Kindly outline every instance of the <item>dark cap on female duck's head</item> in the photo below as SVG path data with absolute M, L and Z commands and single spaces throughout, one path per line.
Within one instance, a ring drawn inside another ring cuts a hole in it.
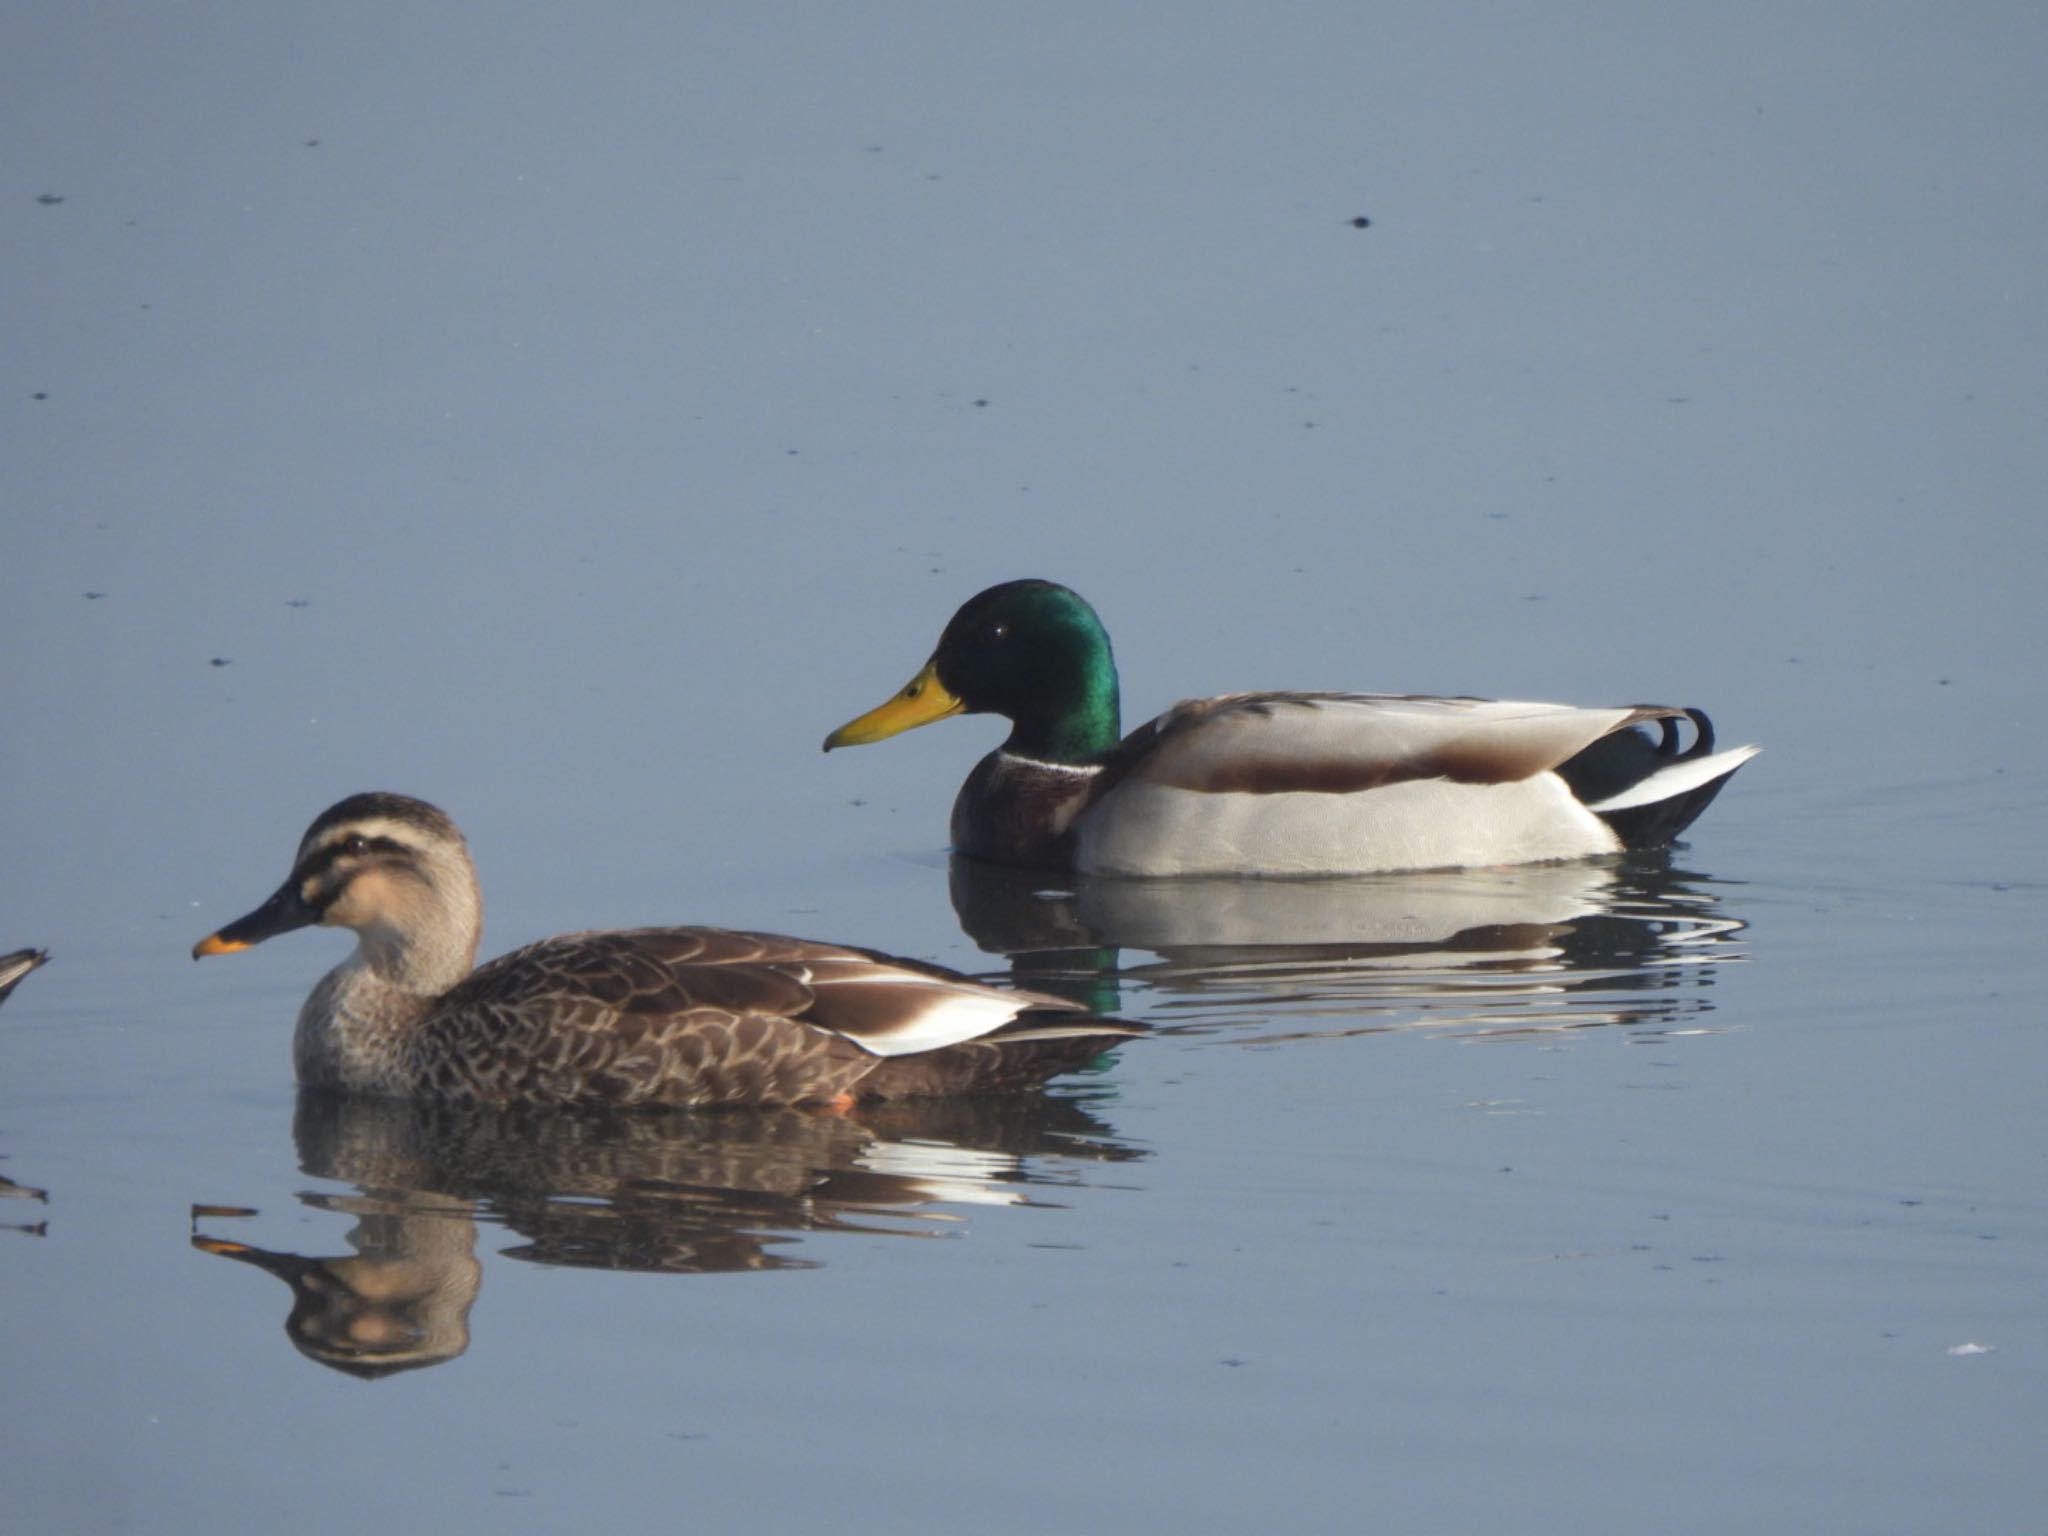
M 463 836 L 444 812 L 427 802 L 391 792 L 366 792 L 352 795 L 332 805 L 315 818 L 300 841 L 291 873 L 262 905 L 203 939 L 192 950 L 193 958 L 239 952 L 278 935 L 329 920 L 329 913 L 355 876 L 374 866 L 418 878 L 418 843 L 455 849 L 459 860 L 467 860 Z
M 301 852 L 317 843 L 331 829 L 340 824 L 376 820 L 382 820 L 414 827 L 437 839 L 461 840 L 461 834 L 447 814 L 428 802 L 394 792 L 370 791 L 351 795 L 329 807 L 314 819 L 301 841 Z

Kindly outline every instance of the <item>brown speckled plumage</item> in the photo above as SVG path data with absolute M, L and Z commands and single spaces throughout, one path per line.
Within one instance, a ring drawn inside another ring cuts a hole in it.
M 360 948 L 316 986 L 301 1011 L 293 1049 L 302 1082 L 356 1092 L 479 1103 L 793 1104 L 1022 1087 L 1084 1064 L 1139 1026 L 1099 1019 L 1061 998 L 988 988 L 945 970 L 865 950 L 783 936 L 708 928 L 650 928 L 564 935 L 524 947 L 472 971 L 482 909 L 465 843 L 446 816 L 425 803 L 385 794 L 350 797 L 318 818 L 302 841 L 292 874 L 265 905 L 200 943 L 194 955 L 228 952 L 310 922 L 356 929 Z

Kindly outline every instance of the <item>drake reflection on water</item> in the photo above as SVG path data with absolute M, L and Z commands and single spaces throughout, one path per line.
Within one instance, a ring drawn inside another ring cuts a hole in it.
M 476 1249 L 479 1225 L 508 1226 L 526 1241 L 502 1251 L 512 1257 L 554 1265 L 681 1274 L 819 1267 L 817 1248 L 792 1253 L 804 1233 L 839 1232 L 924 1237 L 953 1236 L 971 1205 L 1042 1206 L 1048 1191 L 1093 1183 L 1089 1169 L 1147 1155 L 1117 1139 L 1081 1099 L 1032 1094 L 865 1105 L 856 1117 L 792 1108 L 739 1108 L 707 1112 L 556 1107 L 512 1109 L 355 1098 L 302 1089 L 294 1125 L 302 1171 L 356 1188 L 300 1196 L 308 1206 L 353 1216 L 348 1256 L 317 1257 L 275 1252 L 194 1230 L 193 1247 L 260 1267 L 291 1287 L 287 1336 L 310 1360 L 367 1378 L 446 1362 L 469 1347 L 469 1314 L 484 1277 Z M 254 1213 L 229 1206 L 194 1205 L 194 1221 Z
M 1259 1043 L 1297 1036 L 1340 1036 L 1422 1025 L 1490 1036 L 1620 1023 L 1668 1032 L 1704 1026 L 1717 966 L 1741 958 L 1742 920 L 1724 909 L 1722 887 L 1705 875 L 1677 869 L 1661 850 L 1614 861 L 1302 881 L 1093 879 L 1009 868 L 955 856 L 949 869 L 953 904 L 964 931 L 984 951 L 1008 958 L 1013 979 L 1105 1009 L 1140 1010 L 1158 1029 L 1247 1032 Z M 1149 952 L 1152 958 L 1126 962 L 1125 950 Z

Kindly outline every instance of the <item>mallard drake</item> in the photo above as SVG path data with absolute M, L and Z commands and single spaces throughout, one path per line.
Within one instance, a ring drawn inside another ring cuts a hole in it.
M 0 1001 L 4 1001 L 21 979 L 48 961 L 49 956 L 46 951 L 31 948 L 0 955 Z
M 239 951 L 278 934 L 312 924 L 354 929 L 359 947 L 316 985 L 298 1015 L 293 1054 L 302 1083 L 376 1095 L 494 1103 L 594 1101 L 625 1105 L 827 1104 L 1030 1085 L 1084 1064 L 1142 1027 L 1102 1018 L 1058 997 L 984 986 L 945 969 L 857 948 L 781 936 L 694 926 L 576 933 L 530 944 L 472 971 L 482 925 L 482 899 L 465 839 L 441 809 L 402 795 L 366 792 L 343 800 L 316 817 L 301 841 L 289 877 L 263 905 L 194 945 L 193 958 Z
M 1018 580 L 987 589 L 964 604 L 948 624 L 930 661 L 893 698 L 828 735 L 824 749 L 869 743 L 956 713 L 994 712 L 1012 721 L 1010 737 L 971 771 L 953 806 L 951 832 L 957 851 L 1000 862 L 1117 875 L 1376 873 L 1573 859 L 1668 843 L 1699 814 L 1756 746 L 1715 752 L 1712 725 L 1700 710 L 1653 705 L 1601 708 L 1475 699 L 1317 692 L 1246 693 L 1183 702 L 1119 741 L 1119 689 L 1110 640 L 1094 609 L 1076 593 L 1051 581 Z

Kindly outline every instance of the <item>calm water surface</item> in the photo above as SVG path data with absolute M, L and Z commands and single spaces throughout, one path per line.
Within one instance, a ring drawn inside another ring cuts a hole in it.
M 760 1529 L 2009 1532 L 2039 1525 L 2048 1401 L 2047 742 L 2039 722 L 2048 334 L 2037 174 L 2048 38 L 2033 7 L 1791 16 L 1760 6 L 1615 24 L 1598 7 L 1482 20 L 1395 5 L 1153 23 L 820 6 L 704 17 L 623 5 L 439 29 L 375 3 L 325 15 L 55 9 L 9 24 L 0 112 L 21 170 L 0 214 L 15 283 L 0 396 L 0 946 L 54 951 L 0 1010 L 0 1526 L 19 1532 L 738 1526 Z M 1187 694 L 1289 684 L 1693 704 L 1765 748 L 1671 855 L 1608 864 L 1309 884 L 1069 882 L 948 863 L 946 805 L 995 727 L 967 720 L 825 760 L 819 738 L 909 676 L 963 597 L 1020 574 L 1064 578 L 1096 601 L 1117 641 L 1129 725 Z M 811 1115 L 455 1114 L 298 1096 L 287 1041 L 298 1003 L 344 942 L 312 931 L 195 968 L 189 945 L 272 890 L 312 815 L 373 786 L 441 802 L 471 837 L 489 902 L 487 953 L 573 927 L 709 920 L 863 943 L 1064 992 L 1154 1027 L 1099 1069 L 1018 1101 Z
M 1671 1529 L 1864 1511 L 1872 1450 L 1947 1474 L 1889 1485 L 1885 1529 L 1935 1529 L 1974 1509 L 1989 1529 L 2025 1471 L 2038 1405 L 2048 1227 L 2035 1186 L 2039 887 L 1916 889 L 1707 875 L 1698 849 L 1667 862 L 1180 893 L 951 876 L 973 950 L 931 910 L 902 912 L 914 949 L 1111 1001 L 1160 1033 L 1044 1096 L 827 1116 L 791 1111 L 649 1116 L 460 1114 L 294 1095 L 286 1081 L 289 1014 L 336 940 L 273 946 L 203 988 L 166 955 L 70 954 L 9 1004 L 3 1166 L 45 1196 L 13 1201 L 6 1243 L 13 1420 L 34 1525 L 197 1527 L 217 1506 L 195 1469 L 234 1475 L 249 1520 L 496 1517 L 542 1529 L 588 1510 L 795 1521 L 828 1482 L 858 1529 L 885 1529 L 972 1501 L 989 1530 L 1174 1518 L 1217 1530 L 1257 1521 L 1276 1487 L 1310 1525 L 1371 1499 L 1395 1528 L 1455 1528 L 1522 1499 L 1618 1530 L 1649 1508 Z M 874 885 L 946 885 L 938 860 L 876 860 Z M 1730 861 L 1769 865 L 1736 802 Z M 132 1002 L 145 969 L 164 978 L 153 1006 Z

